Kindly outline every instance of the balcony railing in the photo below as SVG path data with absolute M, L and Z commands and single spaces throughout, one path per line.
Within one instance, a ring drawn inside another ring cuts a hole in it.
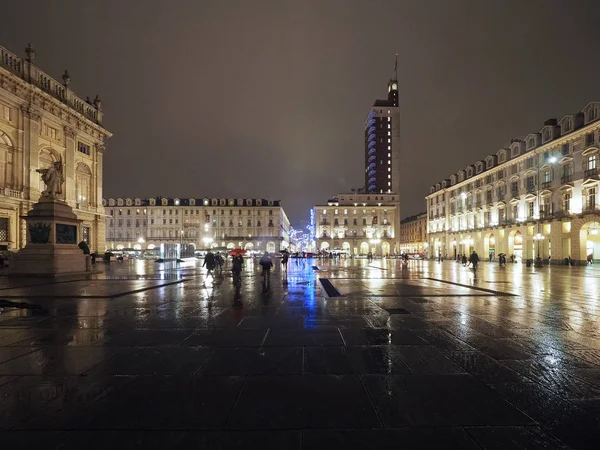
M 516 198 L 519 197 L 519 191 L 517 190 L 512 190 L 511 192 L 511 196 L 512 198 Z
M 599 172 L 598 169 L 599 168 L 591 168 L 584 171 L 584 176 L 585 178 L 598 177 Z
M 573 175 L 571 174 L 569 175 L 562 175 L 561 178 L 561 184 L 569 183 L 572 182 L 573 178 Z
M 70 81 L 66 72 L 63 78 L 63 83 L 60 83 L 41 70 L 27 59 L 22 59 L 5 48 L 0 46 L 0 65 L 14 74 L 52 96 L 61 102 L 74 109 L 95 123 L 102 124 L 102 116 L 101 103 L 98 98 L 93 105 L 77 97 L 73 91 L 68 88 Z
M 545 181 L 547 182 L 543 182 L 541 186 L 543 188 L 541 189 L 546 189 L 550 187 L 551 185 L 551 181 Z
M 499 200 L 504 200 L 505 194 L 503 193 L 498 193 L 497 196 L 498 200 L 501 201 Z
M 6 188 L 0 188 L 0 195 L 3 195 L 8 197 L 19 198 L 19 199 L 23 198 L 23 193 L 22 191 Z
M 545 219 L 552 218 L 553 216 L 552 208 L 550 207 L 542 207 L 540 210 L 540 217 L 541 219 Z
M 582 210 L 583 213 L 596 213 L 600 212 L 600 206 L 594 201 L 590 202 L 590 201 L 584 203 Z

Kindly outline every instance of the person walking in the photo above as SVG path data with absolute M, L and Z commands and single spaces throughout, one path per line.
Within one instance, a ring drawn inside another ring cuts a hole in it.
M 472 264 L 474 272 L 477 268 L 477 266 L 479 261 L 479 257 L 475 250 L 474 250 L 470 256 L 469 261 Z
M 262 269 L 262 273 L 261 275 L 263 279 L 263 282 L 267 285 L 270 280 L 270 271 L 273 265 L 272 261 L 268 253 L 269 252 L 265 252 L 263 256 L 261 258 L 259 264 L 261 265 Z
M 464 253 L 461 258 L 461 263 L 462 261 L 463 266 L 466 266 L 468 261 L 466 256 Z
M 241 283 L 241 275 L 243 267 L 243 256 L 238 254 L 233 256 L 232 261 L 232 274 L 233 282 L 236 287 Z
M 288 265 L 289 253 L 286 251 L 284 251 L 282 255 L 281 263 L 282 265 L 282 270 L 285 276 L 287 276 L 287 269 Z
M 210 251 L 207 251 L 209 252 L 205 255 L 203 266 L 201 267 L 206 267 L 207 269 L 206 278 L 208 278 L 209 274 L 213 279 L 213 283 L 214 281 L 214 276 L 212 272 L 215 268 L 216 263 L 215 259 L 215 255 Z

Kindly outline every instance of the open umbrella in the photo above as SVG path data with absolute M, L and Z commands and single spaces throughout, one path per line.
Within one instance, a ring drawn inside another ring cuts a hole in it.
M 244 255 L 246 254 L 246 250 L 237 248 L 239 249 L 234 249 L 229 251 L 229 255 L 233 256 L 236 255 Z

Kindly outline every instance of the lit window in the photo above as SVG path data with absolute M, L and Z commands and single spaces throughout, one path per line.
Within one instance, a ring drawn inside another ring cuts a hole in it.
M 388 186 L 391 186 L 391 182 L 388 182 Z
M 388 160 L 388 165 L 391 165 L 391 160 Z
M 391 168 L 388 168 L 388 171 L 391 171 Z
M 391 143 L 391 139 L 388 139 L 388 144 Z
M 387 118 L 388 122 L 391 121 L 391 118 L 389 117 Z
M 389 130 L 388 132 L 388 136 L 391 136 L 391 132 Z
M 391 178 L 391 174 L 388 174 L 388 178 Z
M 392 128 L 391 127 L 391 124 L 388 124 L 388 129 Z
M 348 210 L 346 209 L 344 209 L 344 214 L 348 214 Z
M 390 114 L 390 110 L 388 110 L 387 113 Z

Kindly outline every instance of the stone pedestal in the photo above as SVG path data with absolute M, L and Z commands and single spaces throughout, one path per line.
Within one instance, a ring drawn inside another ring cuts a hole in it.
M 27 241 L 26 246 L 13 257 L 9 266 L 9 276 L 54 276 L 83 274 L 90 273 L 86 260 L 89 256 L 84 254 L 78 246 L 80 221 L 67 203 L 48 197 L 43 197 L 35 204 L 27 216 L 20 217 L 26 221 Z

